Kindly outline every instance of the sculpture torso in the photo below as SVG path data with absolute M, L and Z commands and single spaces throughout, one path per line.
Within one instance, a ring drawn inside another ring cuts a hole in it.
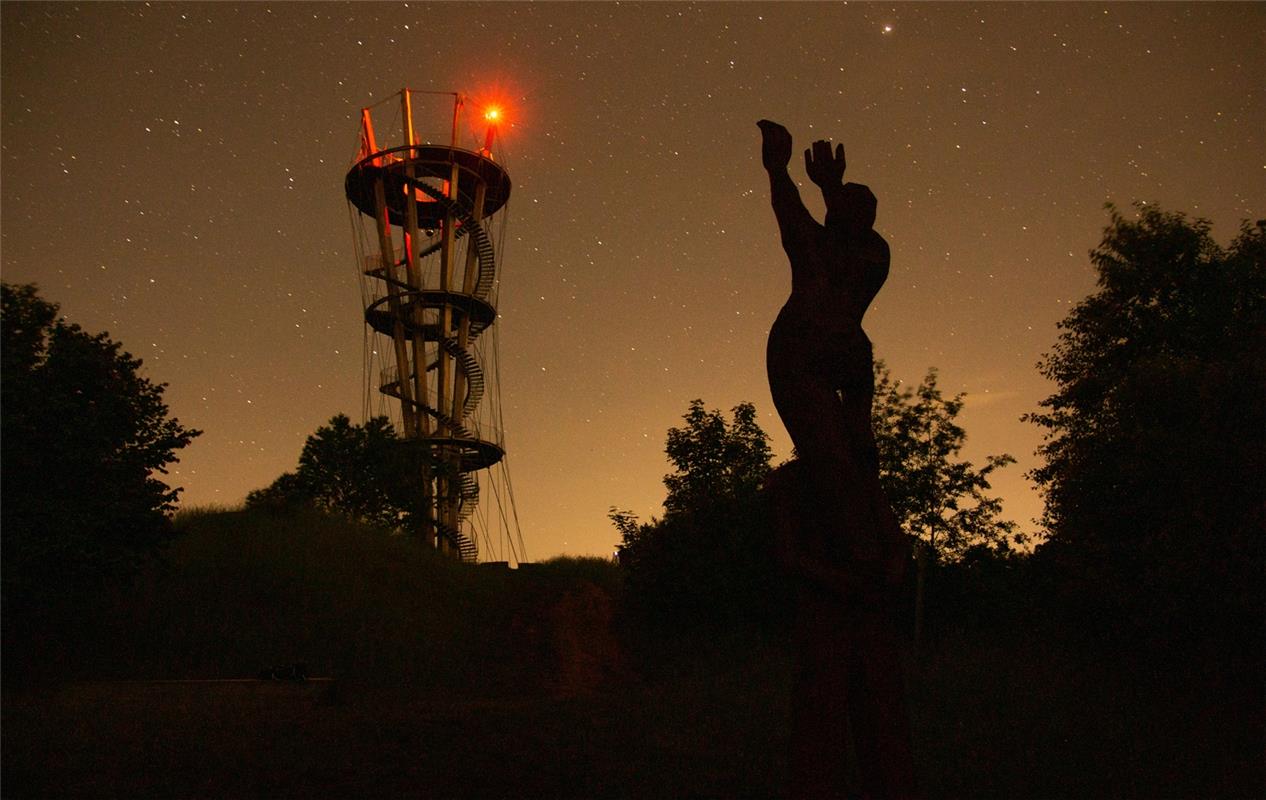
M 850 336 L 860 328 L 862 317 L 887 278 L 889 267 L 889 249 L 885 240 L 871 228 L 855 238 L 847 236 L 842 231 L 815 223 L 782 240 L 792 268 L 792 291 L 780 317 L 789 314 L 798 322 L 824 335 Z

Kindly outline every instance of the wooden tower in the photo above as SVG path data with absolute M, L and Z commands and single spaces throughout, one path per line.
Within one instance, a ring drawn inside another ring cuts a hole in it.
M 406 449 L 405 468 L 421 471 L 422 535 L 427 542 L 466 561 L 477 561 L 480 549 L 466 524 L 478 500 L 479 484 L 474 473 L 499 463 L 505 454 L 501 433 L 480 411 L 488 382 L 475 346 L 497 320 L 495 291 L 497 265 L 490 231 L 492 218 L 505 207 L 512 187 L 507 172 L 494 161 L 492 152 L 498 121 L 495 109 L 483 114 L 488 125 L 483 147 L 475 150 L 457 147 L 464 100 L 459 94 L 402 90 L 399 94 L 400 144 L 379 147 L 369 107 L 362 110 L 359 153 L 345 180 L 346 196 L 364 226 L 372 225 L 368 252 L 361 252 L 359 268 L 370 281 L 363 314 L 369 327 L 381 337 L 383 362 L 377 390 L 398 402 Z M 419 95 L 452 99 L 452 121 L 441 142 L 426 141 L 414 133 L 414 104 Z

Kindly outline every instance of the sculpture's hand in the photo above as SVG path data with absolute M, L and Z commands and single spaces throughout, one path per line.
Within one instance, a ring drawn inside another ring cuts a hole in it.
M 838 144 L 832 157 L 830 142 L 826 140 L 814 141 L 812 148 L 804 151 L 806 172 L 813 182 L 824 189 L 828 187 L 841 185 L 846 166 L 843 144 Z
M 757 122 L 762 134 L 762 160 L 766 170 L 785 169 L 789 163 L 792 152 L 792 137 L 785 127 L 777 123 L 767 120 L 761 120 Z

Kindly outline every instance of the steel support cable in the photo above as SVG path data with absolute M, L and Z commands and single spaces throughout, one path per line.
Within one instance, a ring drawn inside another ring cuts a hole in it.
M 467 208 L 449 198 L 442 192 L 421 181 L 407 177 L 402 180 L 405 186 L 422 192 L 438 203 L 445 212 L 458 220 L 461 224 L 455 234 L 469 233 L 469 243 L 475 247 L 478 267 L 477 281 L 472 293 L 480 301 L 485 300 L 492 287 L 495 274 L 495 255 L 492 244 L 481 221 L 475 220 Z M 456 359 L 467 379 L 467 396 L 463 399 L 462 418 L 470 416 L 477 407 L 484 391 L 484 380 L 482 371 L 473 355 L 456 340 L 441 335 L 438 339 L 440 345 Z M 481 329 L 472 330 L 471 337 L 476 338 Z
M 475 220 L 468 209 L 421 181 L 405 177 L 403 184 L 427 195 L 461 223 L 454 234 L 459 238 L 468 233 L 467 250 L 474 246 L 478 270 L 472 293 L 476 299 L 485 302 L 496 286 L 495 250 L 482 222 Z M 484 376 L 476 358 L 455 339 L 440 335 L 437 339 L 439 345 L 454 358 L 467 378 L 467 394 L 462 403 L 462 420 L 454 420 L 439 410 L 415 400 L 408 401 L 413 406 L 447 426 L 457 438 L 476 439 L 464 425 L 465 419 L 475 413 L 485 391 Z M 474 512 L 478 497 L 478 481 L 468 473 L 461 473 L 455 481 L 459 498 L 458 517 L 464 521 Z M 476 560 L 478 549 L 476 543 L 461 532 L 437 521 L 437 530 L 456 547 L 464 560 Z M 395 381 L 384 381 L 380 386 L 380 393 L 404 400 L 398 374 Z M 388 281 L 392 278 L 379 268 L 374 276 Z M 431 246 L 419 256 L 420 260 L 438 248 Z M 472 342 L 477 338 L 482 328 L 471 330 Z M 358 255 L 358 263 L 363 263 L 363 258 Z M 502 242 L 505 229 L 503 219 Z
M 504 517 L 504 506 L 498 493 L 499 508 L 502 514 L 509 547 L 521 563 L 526 557 L 526 549 L 522 536 L 521 526 L 517 512 L 517 504 L 514 497 L 507 456 L 503 456 L 502 461 L 497 465 L 500 469 L 506 486 L 506 496 L 513 520 L 513 527 Z M 493 411 L 494 424 L 501 432 L 505 430 L 503 406 L 500 390 L 500 370 L 499 329 L 492 331 L 492 358 L 495 401 Z M 508 215 L 502 217 L 497 246 L 499 252 L 504 252 L 509 226 Z M 518 546 L 516 552 L 515 539 Z
M 433 416 L 449 427 L 458 438 L 475 439 L 473 435 L 446 415 L 428 405 L 412 399 L 405 401 L 399 388 L 400 382 L 397 375 L 396 380 L 383 384 L 380 388 L 381 392 L 406 402 Z M 470 473 L 460 473 L 455 482 L 458 488 L 458 497 L 461 502 L 458 509 L 459 519 L 465 520 L 470 514 L 478 500 L 478 482 L 471 477 Z M 437 530 L 456 547 L 464 560 L 471 561 L 477 559 L 478 550 L 476 544 L 458 530 L 445 525 L 442 521 L 436 520 Z
M 501 470 L 502 480 L 507 485 L 504 499 L 496 481 L 491 481 L 508 546 L 520 562 L 526 558 L 526 549 L 523 540 L 508 465 L 508 455 L 503 454 L 502 459 L 496 466 Z M 504 431 L 503 403 L 501 403 L 499 369 L 500 365 L 499 342 L 499 331 L 494 329 L 491 336 L 493 352 L 492 360 L 495 388 L 493 395 L 496 403 L 490 403 L 493 407 L 493 423 L 499 430 Z M 513 524 L 505 515 L 505 505 L 509 505 Z
M 423 192 L 441 205 L 445 211 L 459 220 L 462 224 L 457 230 L 457 235 L 470 234 L 470 240 L 475 246 L 478 265 L 478 277 L 473 294 L 479 300 L 484 300 L 490 290 L 495 272 L 495 256 L 492 244 L 481 223 L 475 220 L 466 208 L 452 201 L 441 192 L 416 179 L 405 178 L 403 184 Z M 453 338 L 440 336 L 439 344 L 457 360 L 468 380 L 468 392 L 463 401 L 463 417 L 467 417 L 476 409 L 484 391 L 484 380 L 482 370 L 473 356 Z M 476 338 L 483 328 L 472 329 L 471 338 Z M 447 416 L 437 417 L 442 422 L 452 422 Z M 429 255 L 436 247 L 428 247 L 425 254 Z M 391 281 L 389 276 L 378 274 L 381 279 Z M 434 409 L 426 409 L 427 413 L 437 416 Z
M 481 301 L 487 297 L 495 272 L 495 256 L 492 245 L 481 222 L 474 219 L 469 210 L 423 182 L 406 178 L 404 185 L 419 190 L 440 204 L 446 213 L 459 220 L 458 233 L 469 233 L 468 247 L 474 246 L 478 265 L 477 281 L 472 294 Z M 457 340 L 441 334 L 437 338 L 439 345 L 455 359 L 466 378 L 468 392 L 463 400 L 460 420 L 453 420 L 448 415 L 419 403 L 415 404 L 447 426 L 461 438 L 476 439 L 465 427 L 465 420 L 476 412 L 485 390 L 483 371 L 474 355 Z M 469 473 L 461 473 L 457 479 L 459 496 L 458 518 L 464 521 L 472 515 L 479 496 L 478 480 Z
M 494 523 L 492 516 L 493 513 L 487 505 L 481 506 L 480 512 L 483 518 L 485 537 L 489 542 L 491 547 L 495 548 L 495 553 L 498 560 L 508 560 L 505 556 L 505 550 L 503 546 L 502 537 L 496 537 L 492 536 Z M 489 477 L 490 483 L 493 479 Z
M 492 424 L 499 430 L 504 431 L 499 374 L 498 331 L 494 330 L 491 337 L 492 341 L 493 353 L 492 363 L 494 372 L 496 389 L 493 394 L 494 402 L 489 403 L 492 407 Z M 504 532 L 509 548 L 513 551 L 512 529 L 509 518 L 506 517 L 505 506 L 509 498 L 503 498 L 497 486 L 497 481 L 492 482 L 501 522 L 501 528 Z M 508 474 L 504 464 L 505 455 L 499 466 L 503 477 Z M 516 558 L 520 557 L 516 552 Z
M 455 421 L 442 411 L 413 399 L 405 400 L 402 379 L 416 379 L 417 375 L 387 377 L 378 385 L 382 397 L 394 396 L 445 425 L 456 439 L 476 440 L 464 423 L 476 410 L 485 390 L 483 372 L 474 356 L 455 339 L 440 332 L 436 344 L 452 356 L 467 380 L 467 392 Z M 488 296 L 495 274 L 495 252 L 482 224 L 474 220 L 468 210 L 422 182 L 406 177 L 404 187 L 419 191 L 437 201 L 445 211 L 461 223 L 455 233 L 458 238 L 469 233 L 463 255 L 468 259 L 473 245 L 478 271 L 472 294 L 481 302 Z M 449 480 L 450 501 L 457 501 L 457 520 L 466 521 L 476 510 L 480 484 L 472 474 L 460 471 Z M 360 232 L 353 231 L 363 304 L 370 305 L 366 296 L 364 277 L 368 276 L 388 282 L 388 292 L 393 287 L 416 291 L 415 287 L 403 287 L 394 279 L 392 266 L 371 267 L 365 260 L 361 239 L 365 236 L 362 223 Z M 457 528 L 436 519 L 437 532 L 456 548 L 464 561 L 475 561 L 478 556 L 477 543 Z M 368 373 L 370 361 L 367 348 L 363 364 L 368 395 Z M 422 261 L 439 247 L 430 246 L 417 260 Z M 398 260 L 394 251 L 379 256 L 393 262 Z M 471 332 L 472 339 L 478 336 L 483 327 L 476 327 Z M 424 354 L 421 363 L 427 364 Z
M 501 560 L 502 551 L 494 540 L 491 534 L 491 526 L 488 519 L 488 513 L 486 505 L 475 510 L 475 518 L 470 525 L 477 530 L 484 547 L 483 552 L 489 556 L 489 560 Z
M 526 549 L 522 537 L 521 526 L 517 511 L 517 503 L 514 496 L 514 492 L 508 464 L 503 458 L 502 462 L 510 508 L 514 522 L 514 528 L 522 557 L 526 559 Z
M 363 226 L 360 222 L 360 216 L 352 203 L 348 201 L 347 205 L 349 218 L 349 224 L 352 230 L 353 253 L 357 284 L 360 295 L 362 309 L 368 305 L 369 294 L 366 287 L 367 282 L 360 266 L 363 262 L 365 253 Z M 372 356 L 372 336 L 367 325 L 362 325 L 362 423 L 369 418 L 372 405 L 371 377 L 373 373 Z
M 515 549 L 510 534 L 510 522 L 506 515 L 505 508 L 506 500 L 497 486 L 497 481 L 490 481 L 492 486 L 498 514 L 501 521 L 501 530 L 505 532 L 505 536 L 506 542 L 512 553 Z M 516 552 L 516 559 L 522 560 Z

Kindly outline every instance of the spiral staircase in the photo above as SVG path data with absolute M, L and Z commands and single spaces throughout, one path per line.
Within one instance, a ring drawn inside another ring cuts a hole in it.
M 424 451 L 418 462 L 427 464 L 429 524 L 445 549 L 470 563 L 480 556 L 475 539 L 464 530 L 480 498 L 476 472 L 498 463 L 505 455 L 499 431 L 480 420 L 480 408 L 489 387 L 474 345 L 497 318 L 492 298 L 497 268 L 493 244 L 484 222 L 507 202 L 510 186 L 508 174 L 487 153 L 434 145 L 412 145 L 367 153 L 349 172 L 344 185 L 349 202 L 362 214 L 373 219 L 381 248 L 362 261 L 363 274 L 375 283 L 363 316 L 374 332 L 390 338 L 397 364 L 381 371 L 378 391 L 399 401 L 404 412 L 405 438 Z M 420 267 L 438 258 L 442 277 L 437 283 Z M 458 271 L 458 260 L 468 267 Z

